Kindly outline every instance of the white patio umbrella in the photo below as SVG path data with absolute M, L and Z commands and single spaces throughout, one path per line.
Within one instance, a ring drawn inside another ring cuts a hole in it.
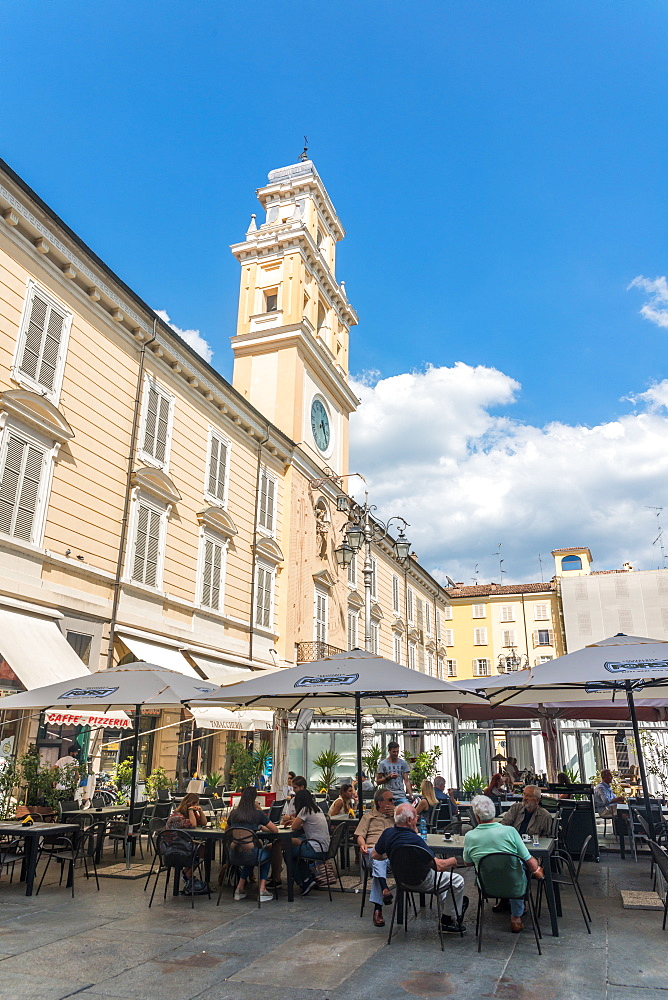
M 105 711 L 113 707 L 134 707 L 133 760 L 130 807 L 130 818 L 135 810 L 141 713 L 142 706 L 166 708 L 178 705 L 186 705 L 223 689 L 204 680 L 189 677 L 153 664 L 141 661 L 117 666 L 111 669 L 92 673 L 87 672 L 82 676 L 2 698 L 1 709 L 91 708 Z
M 201 700 L 243 707 L 253 706 L 294 711 L 304 706 L 327 709 L 354 706 L 357 732 L 357 772 L 362 773 L 361 709 L 396 703 L 423 704 L 428 701 L 469 704 L 484 702 L 484 698 L 472 691 L 460 691 L 457 686 L 437 679 L 366 651 L 356 649 L 297 666 L 275 671 L 225 688 Z M 362 813 L 362 796 L 358 807 Z
M 638 725 L 636 697 L 638 693 L 638 704 L 644 708 L 664 708 L 668 703 L 668 643 L 648 638 L 630 636 L 621 633 L 537 666 L 487 679 L 480 685 L 493 707 L 506 709 L 541 706 L 545 709 L 577 709 L 592 718 L 600 718 L 606 704 L 612 708 L 617 693 L 625 695 L 633 731 L 650 831 L 653 833 L 649 793 Z

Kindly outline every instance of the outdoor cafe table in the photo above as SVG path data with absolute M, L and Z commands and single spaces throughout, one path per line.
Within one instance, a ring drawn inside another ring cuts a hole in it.
M 617 806 L 617 816 L 612 818 L 612 824 L 619 841 L 620 847 L 620 859 L 625 860 L 625 836 L 630 836 L 630 822 L 629 807 L 628 803 L 619 803 Z M 668 807 L 662 806 L 662 815 L 664 819 L 668 819 Z
M 129 806 L 112 805 L 103 807 L 93 807 L 86 809 L 81 809 L 63 810 L 62 816 L 65 819 L 75 820 L 80 827 L 80 820 L 86 817 L 90 817 L 93 823 L 104 821 L 119 816 L 125 816 L 129 814 L 130 810 Z M 104 843 L 104 835 L 102 832 L 97 839 L 95 855 L 95 860 L 96 864 L 100 864 Z
M 257 835 L 260 839 L 273 841 L 277 839 L 281 841 L 281 847 L 286 866 L 287 896 L 288 902 L 294 902 L 294 868 L 292 856 L 292 830 L 280 830 L 275 834 L 268 831 L 257 831 Z M 211 862 L 213 855 L 212 847 L 225 836 L 226 831 L 217 827 L 199 827 L 193 830 L 185 831 L 192 834 L 194 840 L 202 842 L 206 845 L 205 868 L 205 880 L 209 883 L 211 872 Z M 173 896 L 179 895 L 179 879 L 180 869 L 175 869 L 173 888 Z
M 26 882 L 26 896 L 32 896 L 38 852 L 39 841 L 42 836 L 65 836 L 80 829 L 78 824 L 54 823 L 34 823 L 30 826 L 23 826 L 19 821 L 0 821 L 0 835 L 6 835 L 16 838 L 25 838 L 25 852 L 21 871 L 20 880 Z M 66 885 L 70 885 L 71 872 Z
M 536 847 L 531 841 L 526 842 L 526 846 L 532 856 L 538 860 L 545 873 L 545 893 L 550 915 L 552 934 L 555 938 L 559 936 L 558 919 L 560 912 L 560 904 L 559 891 L 552 878 L 551 857 L 555 849 L 556 844 L 554 839 L 541 837 Z M 462 854 L 464 846 L 464 837 L 460 835 L 453 835 L 446 842 L 442 834 L 429 834 L 426 838 L 426 844 L 439 856 L 457 856 Z

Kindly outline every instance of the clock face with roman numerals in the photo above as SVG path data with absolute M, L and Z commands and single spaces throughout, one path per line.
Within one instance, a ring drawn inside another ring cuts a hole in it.
M 329 420 L 327 412 L 322 400 L 316 397 L 311 404 L 311 427 L 315 443 L 321 452 L 326 452 L 329 446 L 331 438 L 331 433 Z

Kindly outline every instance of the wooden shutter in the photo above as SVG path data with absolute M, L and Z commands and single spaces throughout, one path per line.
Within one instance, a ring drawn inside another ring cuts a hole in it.
M 66 314 L 49 303 L 38 291 L 34 291 L 30 308 L 30 314 L 24 336 L 19 365 L 20 371 L 48 392 L 53 391 L 56 381 L 58 371 L 66 319 Z
M 327 639 L 327 595 L 316 589 L 315 596 L 315 640 L 321 642 L 326 643 Z
M 392 579 L 392 601 L 393 610 L 398 613 L 400 610 L 400 596 L 399 579 L 395 574 Z
M 211 435 L 211 443 L 208 476 L 208 494 L 221 502 L 225 502 L 225 491 L 227 460 L 227 445 L 215 435 Z
M 258 566 L 256 576 L 256 625 L 265 628 L 271 628 L 271 614 L 272 592 L 273 575 L 271 570 L 262 566 Z
M 502 645 L 505 647 L 512 647 L 516 646 L 516 629 L 508 629 L 503 631 L 502 636 Z
M 474 645 L 487 645 L 487 627 L 481 627 L 474 629 Z
M 454 629 L 445 629 L 443 633 L 443 641 L 446 646 L 454 646 Z
M 142 450 L 161 464 L 165 464 L 167 453 L 171 405 L 170 400 L 153 384 L 149 383 Z
M 160 540 L 161 518 L 160 513 L 140 501 L 138 509 L 132 575 L 133 580 L 155 588 L 158 582 L 158 569 Z
M 259 519 L 259 524 L 270 532 L 274 531 L 275 503 L 275 481 L 268 473 L 266 469 L 263 469 L 260 476 Z
M 40 499 L 40 489 L 44 464 L 44 452 L 29 442 L 8 431 L 7 449 L 0 487 L 0 531 L 15 537 L 28 541 L 34 540 L 35 521 Z
M 413 622 L 413 592 L 411 588 L 407 587 L 406 593 L 407 609 L 407 614 L 408 622 L 412 624 Z
M 477 618 L 482 618 L 486 617 L 484 604 L 477 604 L 472 606 L 472 617 Z
M 452 606 L 449 605 L 444 608 L 442 613 L 445 620 L 452 620 Z
M 375 557 L 371 556 L 370 558 L 371 562 L 371 593 L 374 598 L 378 597 L 377 596 L 377 561 Z
M 352 558 L 348 566 L 348 582 L 351 586 L 355 587 L 357 583 L 357 555 L 353 554 Z
M 357 612 L 350 610 L 349 609 L 347 618 L 348 632 L 348 649 L 351 650 L 357 648 L 357 637 L 358 617 Z
M 417 625 L 418 629 L 423 629 L 423 607 L 424 603 L 422 599 L 418 597 L 416 600 L 417 608 Z
M 548 605 L 544 603 L 538 603 L 534 605 L 534 616 L 535 620 L 549 620 Z
M 501 622 L 509 622 L 514 621 L 514 610 L 512 605 L 502 605 L 501 608 L 501 616 L 500 618 Z
M 427 634 L 431 634 L 431 607 L 428 601 L 424 601 L 424 614 L 425 630 Z
M 393 638 L 393 654 L 394 658 L 397 663 L 401 663 L 402 647 L 402 640 L 400 635 L 395 634 Z
M 457 661 L 452 659 L 447 659 L 447 677 L 453 677 L 457 676 Z
M 223 544 L 205 537 L 204 544 L 204 558 L 202 584 L 202 596 L 201 601 L 203 605 L 214 610 L 220 610 L 220 601 L 223 561 Z

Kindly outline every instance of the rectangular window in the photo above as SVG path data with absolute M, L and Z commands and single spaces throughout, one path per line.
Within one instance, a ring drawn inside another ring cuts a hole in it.
M 407 619 L 409 624 L 414 624 L 414 607 L 413 592 L 411 588 L 407 586 L 406 591 L 407 615 Z
M 371 621 L 370 626 L 371 652 L 378 656 L 379 651 L 380 633 L 380 627 L 379 623 L 375 621 Z
M 517 645 L 516 634 L 516 629 L 507 629 L 502 631 L 502 645 L 505 647 L 514 647 Z
M 348 583 L 351 587 L 356 588 L 357 584 L 357 554 L 355 553 L 352 557 L 351 561 L 348 566 Z
M 93 636 L 86 634 L 68 631 L 66 637 L 68 643 L 86 666 L 89 666 L 90 657 L 90 653 Z
M 484 604 L 476 604 L 472 606 L 472 618 L 486 618 L 486 609 Z
M 549 629 L 540 629 L 534 631 L 533 635 L 534 637 L 534 646 L 549 645 L 553 645 L 553 630 Z
M 278 307 L 278 290 L 275 288 L 266 290 L 264 294 L 265 300 L 265 312 L 270 312 L 277 311 Z
M 430 677 L 434 675 L 434 660 L 432 652 L 426 652 L 426 671 Z
M 551 661 L 554 657 L 547 655 L 543 656 L 538 656 L 535 663 L 539 664 Z
M 513 605 L 502 605 L 500 611 L 500 622 L 512 622 L 515 620 L 514 609 Z
M 549 605 L 546 603 L 535 603 L 534 606 L 534 619 L 537 621 L 549 621 Z
M 487 645 L 488 641 L 487 636 L 487 628 L 485 627 L 474 628 L 474 645 Z
M 46 461 L 46 452 L 26 437 L 13 430 L 6 429 L 5 436 L 6 440 L 0 477 L 0 531 L 10 536 L 30 542 L 39 542 L 40 528 L 40 515 L 44 488 Z
M 260 474 L 259 495 L 259 525 L 272 535 L 275 529 L 276 511 L 276 481 L 274 477 L 267 469 L 263 467 Z
M 448 621 L 452 620 L 452 605 L 447 605 L 442 611 L 443 619 Z
M 425 631 L 427 635 L 431 635 L 431 607 L 429 603 L 425 600 L 424 609 L 424 621 Z
M 457 677 L 457 661 L 453 659 L 446 659 L 447 673 L 447 677 Z
M 328 597 L 327 593 L 317 588 L 314 595 L 314 641 L 319 642 L 326 643 L 328 632 Z
M 211 429 L 210 434 L 205 495 L 214 502 L 225 504 L 227 499 L 227 475 L 229 463 L 229 443 Z
M 409 641 L 408 646 L 408 667 L 415 670 L 417 663 L 417 648 L 415 643 Z
M 446 646 L 454 646 L 454 629 L 444 629 L 443 631 L 442 640 Z
M 347 615 L 347 630 L 348 650 L 352 650 L 358 647 L 358 612 L 354 610 L 349 609 Z
M 131 579 L 135 582 L 157 589 L 161 584 L 161 558 L 163 527 L 166 512 L 157 508 L 140 498 L 137 502 L 134 541 L 131 566 Z
M 483 677 L 490 676 L 491 672 L 491 665 L 489 660 L 485 658 L 473 659 L 473 677 Z
M 371 595 L 376 601 L 378 592 L 377 589 L 377 561 L 375 557 L 371 556 L 370 558 L 371 564 Z
M 393 636 L 393 658 L 397 663 L 401 664 L 402 660 L 402 639 L 401 635 L 395 633 Z
M 21 330 L 18 340 L 13 374 L 19 382 L 27 381 L 30 386 L 47 394 L 51 401 L 56 400 L 60 390 L 65 359 L 67 342 L 72 318 L 72 314 L 46 292 L 31 283 L 28 292 Z
M 400 584 L 399 577 L 393 574 L 392 581 L 392 606 L 393 610 L 397 615 L 401 613 L 400 596 Z
M 171 429 L 173 406 L 173 397 L 169 394 L 151 378 L 147 377 L 145 385 L 144 407 L 140 457 L 150 464 L 156 464 L 162 468 L 166 468 L 168 464 L 171 438 Z
M 217 611 L 223 610 L 223 592 L 225 565 L 225 546 L 223 542 L 209 536 L 205 535 L 203 539 L 202 550 L 202 568 L 200 601 L 202 606 Z
M 273 629 L 273 595 L 274 577 L 273 568 L 261 562 L 257 564 L 256 573 L 255 606 L 255 626 L 266 629 Z

